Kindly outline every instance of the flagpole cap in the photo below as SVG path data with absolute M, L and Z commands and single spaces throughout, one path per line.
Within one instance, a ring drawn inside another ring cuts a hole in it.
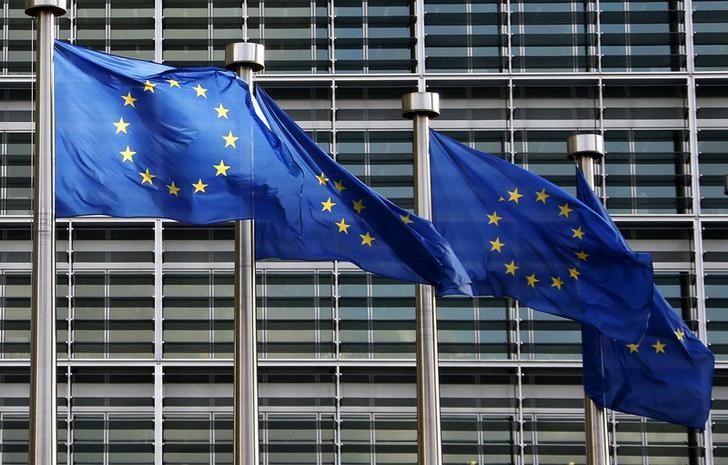
M 604 140 L 602 135 L 596 134 L 578 134 L 570 136 L 567 140 L 567 148 L 569 157 L 575 159 L 580 157 L 587 156 L 597 159 L 604 157 Z
M 29 16 L 38 16 L 42 11 L 46 10 L 57 16 L 62 16 L 67 12 L 68 0 L 25 0 L 25 13 Z
M 225 65 L 229 68 L 242 65 L 249 67 L 255 72 L 265 69 L 265 49 L 264 45 L 250 42 L 238 42 L 229 44 L 225 47 Z
M 429 92 L 413 92 L 402 96 L 402 115 L 407 118 L 411 119 L 418 115 L 424 115 L 432 118 L 439 116 L 440 112 L 439 97 L 439 93 Z

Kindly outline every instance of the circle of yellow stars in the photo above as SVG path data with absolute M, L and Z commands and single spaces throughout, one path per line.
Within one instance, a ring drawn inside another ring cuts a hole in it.
M 589 261 L 590 254 L 580 248 L 580 244 L 588 234 L 583 225 L 578 225 L 574 228 L 565 229 L 566 233 L 573 242 L 574 246 L 574 262 L 564 270 L 563 276 L 538 276 L 534 273 L 527 274 L 519 272 L 520 268 L 515 260 L 503 263 L 504 269 L 503 274 L 515 279 L 523 279 L 526 286 L 534 289 L 546 286 L 556 291 L 561 291 L 567 288 L 569 281 L 578 281 L 582 273 L 579 263 Z M 544 188 L 535 191 L 531 194 L 521 191 L 517 186 L 511 190 L 507 190 L 505 195 L 499 196 L 498 201 L 514 204 L 512 206 L 520 205 L 525 201 L 531 201 L 550 208 L 558 218 L 571 219 L 574 208 L 567 202 L 559 204 L 551 199 L 552 195 Z M 495 234 L 494 239 L 488 239 L 487 252 L 501 255 L 508 250 L 508 240 L 500 234 Z M 487 225 L 491 226 L 497 231 L 504 221 L 508 221 L 503 212 L 496 209 L 491 212 L 486 212 Z
M 144 94 L 156 95 L 160 85 L 168 90 L 179 89 L 183 92 L 184 83 L 176 79 L 165 79 L 159 82 L 154 82 L 147 80 L 138 88 L 129 90 L 125 95 L 120 95 L 123 104 L 121 108 L 138 109 L 140 98 Z M 135 164 L 135 156 L 137 152 L 130 144 L 124 143 L 118 153 L 121 155 L 121 162 Z M 115 130 L 115 135 L 122 137 L 129 134 L 133 124 L 121 117 L 113 123 Z M 143 171 L 138 172 L 140 177 L 139 181 L 142 186 L 148 185 L 154 187 L 157 174 L 152 173 L 149 167 L 145 167 Z M 230 129 L 227 134 L 222 134 L 221 137 L 224 142 L 223 149 L 237 149 L 236 143 L 239 138 Z M 215 171 L 214 176 L 227 176 L 231 166 L 226 164 L 224 159 L 220 159 L 219 163 L 211 166 Z M 202 194 L 207 193 L 208 184 L 202 178 L 198 178 L 197 182 L 190 184 L 193 194 Z M 212 107 L 218 119 L 229 120 L 230 109 L 219 103 L 217 107 Z M 171 180 L 170 184 L 165 184 L 168 195 L 178 197 L 183 190 L 183 186 L 177 185 L 175 181 Z M 195 98 L 208 99 L 207 90 L 200 82 L 191 88 Z M 343 184 L 341 188 L 337 185 L 337 191 L 343 190 Z M 372 237 L 368 243 L 371 246 Z M 348 227 L 346 224 L 345 232 Z

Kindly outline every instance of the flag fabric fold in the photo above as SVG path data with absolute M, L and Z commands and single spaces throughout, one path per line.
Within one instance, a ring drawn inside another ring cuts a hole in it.
M 709 415 L 714 367 L 714 355 L 692 332 L 655 286 L 650 306 L 650 315 L 645 333 L 640 339 L 608 338 L 591 325 L 582 325 L 582 337 L 585 393 L 599 406 L 615 410 L 700 429 L 704 428 Z M 583 203 L 605 219 L 621 239 L 621 234 L 579 170 L 577 170 L 577 196 Z
M 435 285 L 439 294 L 470 294 L 470 279 L 452 250 L 430 222 L 409 213 L 375 192 L 337 163 L 326 153 L 258 86 L 256 93 L 256 99 L 271 129 L 280 139 L 282 145 L 303 169 L 304 179 L 301 199 L 290 199 L 290 209 L 300 212 L 303 232 L 299 240 L 282 240 L 278 225 L 271 221 L 256 221 L 256 254 L 258 258 L 270 257 L 286 259 L 349 261 L 368 271 L 401 280 Z
M 215 68 L 178 68 L 106 54 L 56 41 L 54 64 L 56 105 L 56 209 L 58 217 L 105 215 L 117 217 L 164 217 L 192 224 L 204 224 L 257 217 L 288 225 L 291 235 L 300 232 L 299 216 L 281 207 L 281 198 L 299 197 L 303 180 L 300 167 L 275 145 L 277 141 L 255 114 L 247 84 L 231 72 Z
M 477 151 L 431 129 L 431 159 L 433 210 L 433 223 L 455 251 L 471 278 L 474 295 L 510 296 L 535 309 L 592 324 L 610 337 L 628 337 L 638 339 L 643 333 L 648 319 L 648 305 L 652 298 L 653 276 L 649 256 L 631 251 L 605 220 L 570 194 L 546 180 L 498 157 Z

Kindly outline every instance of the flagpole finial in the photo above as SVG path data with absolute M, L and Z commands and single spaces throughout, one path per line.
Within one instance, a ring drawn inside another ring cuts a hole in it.
M 412 119 L 415 115 L 422 114 L 431 118 L 437 117 L 440 113 L 439 94 L 432 92 L 413 92 L 402 96 L 402 113 L 404 117 Z
M 29 16 L 37 16 L 42 11 L 47 10 L 57 16 L 62 16 L 67 12 L 68 0 L 25 0 L 25 13 Z
M 567 140 L 567 149 L 569 157 L 577 159 L 584 156 L 588 156 L 594 159 L 601 159 L 604 155 L 604 139 L 602 135 L 598 134 L 576 134 L 571 136 Z
M 249 42 L 235 42 L 227 45 L 225 49 L 225 65 L 229 68 L 234 68 L 238 66 L 243 65 L 250 67 L 253 72 L 262 71 L 265 67 L 265 47 L 261 44 Z

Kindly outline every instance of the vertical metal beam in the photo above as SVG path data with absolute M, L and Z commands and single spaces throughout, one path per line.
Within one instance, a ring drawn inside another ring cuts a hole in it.
M 234 329 L 235 333 L 234 350 L 234 465 L 258 465 L 259 459 L 257 349 L 256 275 L 254 237 L 254 220 L 236 221 L 235 228 L 235 304 Z M 259 44 L 245 42 L 229 44 L 226 48 L 226 66 L 233 69 L 248 83 L 251 94 L 253 93 L 253 72 L 264 69 L 264 47 Z
M 36 104 L 34 158 L 33 259 L 31 313 L 31 361 L 29 459 L 30 465 L 55 465 L 57 461 L 57 420 L 55 283 L 55 174 L 53 53 L 55 24 L 55 17 L 66 12 L 66 0 L 46 1 L 36 1 L 26 0 L 26 15 L 36 17 L 37 36 L 36 67 Z
M 442 465 L 440 406 L 438 361 L 437 328 L 435 296 L 432 286 L 419 284 L 416 289 L 416 340 L 418 461 L 419 465 Z M 428 220 L 432 219 L 431 185 L 429 147 L 429 118 L 439 116 L 439 94 L 428 92 L 417 92 L 404 95 L 402 99 L 402 108 L 403 116 L 413 119 L 414 135 L 415 201 L 415 213 Z
M 584 396 L 585 408 L 586 450 L 587 465 L 609 465 L 609 456 L 607 432 L 607 421 L 605 409 L 596 405 L 597 404 L 586 395 Z M 604 157 L 604 145 L 603 136 L 596 134 L 580 134 L 571 136 L 567 141 L 569 157 L 575 159 L 590 187 L 594 190 L 595 161 Z

